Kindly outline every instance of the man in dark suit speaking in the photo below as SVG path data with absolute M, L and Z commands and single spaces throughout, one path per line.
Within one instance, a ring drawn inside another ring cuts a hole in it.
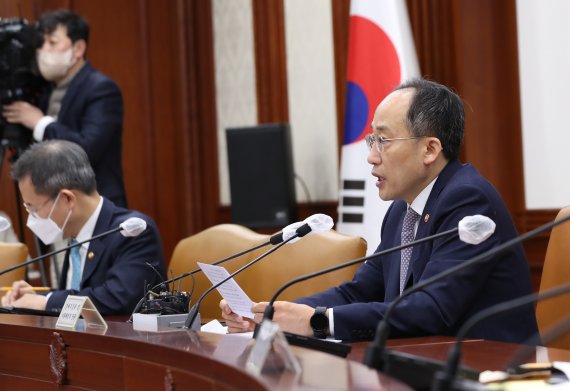
M 160 237 L 155 223 L 148 217 L 140 213 L 118 207 L 97 193 L 95 176 L 86 153 L 76 143 L 60 140 L 53 140 L 35 144 L 23 153 L 12 167 L 12 176 L 18 183 L 28 216 L 27 225 L 45 245 L 64 238 L 80 242 L 117 227 L 128 219 L 134 217 L 146 220 L 147 229 L 136 237 L 126 237 L 116 232 L 76 247 L 78 251 L 69 251 L 65 258 L 59 289 L 44 295 L 35 294 L 30 285 L 24 281 L 14 281 L 11 290 L 2 299 L 2 305 L 43 310 L 54 310 L 61 309 L 68 295 L 88 296 L 102 315 L 124 315 L 132 312 L 147 284 L 154 286 L 165 279 L 165 262 Z
M 127 202 L 123 179 L 122 160 L 123 103 L 121 92 L 115 82 L 103 74 L 95 70 L 85 58 L 89 36 L 89 26 L 82 17 L 68 10 L 60 10 L 44 14 L 39 21 L 38 27 L 44 34 L 44 44 L 37 52 L 37 61 L 40 72 L 45 79 L 53 83 L 42 97 L 38 108 L 26 102 L 20 101 L 4 106 L 2 114 L 8 122 L 21 124 L 33 131 L 33 136 L 36 141 L 55 139 L 63 139 L 77 143 L 86 151 L 96 175 L 98 192 L 119 206 L 126 207 Z
M 446 87 L 424 79 L 416 79 L 399 86 L 381 102 L 375 112 L 371 126 L 373 133 L 366 138 L 370 150 L 368 158 L 381 200 L 394 200 L 382 223 L 380 251 L 457 227 L 460 220 L 469 215 L 483 214 L 496 222 L 496 230 L 490 238 L 477 246 L 464 243 L 456 237 L 445 237 L 366 262 L 356 272 L 353 280 L 310 297 L 299 299 L 294 303 L 276 302 L 274 319 L 285 330 L 304 335 L 324 336 L 330 335 L 343 340 L 364 340 L 371 339 L 388 306 L 405 289 L 511 239 L 517 235 L 511 218 L 497 190 L 470 165 L 458 161 L 464 130 L 464 109 L 460 98 Z M 499 258 L 467 269 L 407 297 L 396 308 L 390 321 L 391 337 L 434 335 L 454 335 L 469 317 L 487 307 L 531 292 L 529 268 L 522 245 L 514 247 Z M 507 317 L 496 317 L 482 322 L 472 329 L 471 337 L 523 343 L 537 332 L 533 306 L 528 306 Z M 253 322 L 234 314 L 223 301 L 221 307 L 230 331 L 237 332 L 251 329 Z M 253 308 L 256 322 L 260 322 L 266 303 L 256 303 Z M 310 325 L 321 325 L 322 329 L 316 329 Z

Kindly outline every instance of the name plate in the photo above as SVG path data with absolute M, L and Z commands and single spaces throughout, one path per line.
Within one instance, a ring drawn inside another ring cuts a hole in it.
M 79 317 L 82 316 L 84 320 L 86 328 L 92 327 L 106 330 L 108 328 L 107 324 L 94 305 L 88 296 L 79 296 L 69 295 L 66 300 L 58 318 L 55 328 L 73 330 L 78 329 Z
M 301 372 L 301 366 L 297 359 L 292 352 L 284 335 L 277 324 L 269 320 L 264 320 L 261 324 L 257 337 L 248 357 L 246 363 L 246 370 L 256 375 L 260 375 L 267 363 L 269 354 L 272 353 L 279 357 L 284 364 L 286 369 L 297 374 Z M 271 369 L 276 371 L 276 368 Z

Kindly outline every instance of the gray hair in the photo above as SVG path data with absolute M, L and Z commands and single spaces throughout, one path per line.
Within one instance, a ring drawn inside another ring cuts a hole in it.
M 394 90 L 413 89 L 415 93 L 410 103 L 406 119 L 408 127 L 414 136 L 435 136 L 441 141 L 444 155 L 450 160 L 458 158 L 463 140 L 465 116 L 463 102 L 458 95 L 445 86 L 426 79 L 417 78 L 406 81 Z
M 12 166 L 11 172 L 13 179 L 19 182 L 29 177 L 36 193 L 53 198 L 63 189 L 72 189 L 80 191 L 86 194 L 92 194 L 96 189 L 95 175 L 85 151 L 77 144 L 62 140 L 52 140 L 34 144 L 22 154 Z

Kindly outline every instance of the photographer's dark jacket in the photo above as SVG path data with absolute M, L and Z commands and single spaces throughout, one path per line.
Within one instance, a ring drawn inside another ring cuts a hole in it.
M 120 89 L 115 82 L 108 77 L 94 69 L 87 61 L 71 81 L 63 98 L 57 120 L 46 127 L 43 140 L 62 139 L 77 143 L 85 150 L 96 175 L 97 187 L 99 193 L 114 202 L 117 206 L 127 207 L 122 168 L 123 101 Z M 46 113 L 52 88 L 40 99 L 40 108 Z

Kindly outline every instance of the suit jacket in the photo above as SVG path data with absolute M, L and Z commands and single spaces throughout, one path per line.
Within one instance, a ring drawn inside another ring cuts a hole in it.
M 147 229 L 140 235 L 136 237 L 125 237 L 118 232 L 114 233 L 90 242 L 88 250 L 79 291 L 65 289 L 69 262 L 67 255 L 63 267 L 59 290 L 52 292 L 45 307 L 48 311 L 61 309 L 68 295 L 88 296 L 102 315 L 119 315 L 130 314 L 144 293 L 147 284 L 153 286 L 166 279 L 164 255 L 158 230 L 155 224 L 149 217 L 138 212 L 127 210 L 116 206 L 110 201 L 105 199 L 94 230 L 93 236 L 117 227 L 128 218 L 135 217 L 144 219 L 147 223 Z M 147 265 L 146 262 L 151 263 L 160 274 Z
M 43 140 L 54 139 L 62 139 L 77 143 L 85 150 L 96 175 L 98 192 L 119 206 L 127 207 L 122 168 L 123 99 L 120 90 L 114 81 L 94 69 L 87 61 L 71 81 L 63 98 L 57 120 L 46 127 Z M 40 108 L 46 113 L 51 89 L 40 99 Z
M 413 247 L 407 279 L 407 287 L 463 262 L 512 238 L 517 235 L 511 218 L 497 191 L 470 165 L 463 165 L 453 160 L 442 171 L 436 181 L 420 218 L 415 239 L 421 238 L 454 228 L 463 217 L 478 214 L 490 217 L 496 224 L 496 230 L 490 238 L 478 245 L 465 244 L 456 236 L 448 236 Z M 517 245 L 496 259 L 469 268 L 406 298 L 396 307 L 390 320 L 391 337 L 403 337 L 429 335 L 455 335 L 462 324 L 472 315 L 489 306 L 531 293 L 530 272 L 522 245 Z M 326 291 L 297 301 L 313 306 L 333 307 L 335 337 L 344 340 L 364 340 L 373 338 L 376 328 L 388 306 L 399 294 L 400 251 L 381 258 L 375 258 L 362 265 L 356 272 L 353 280 Z M 472 337 L 522 343 L 538 331 L 533 306 L 528 306 L 505 316 L 496 316 L 478 324 L 469 332 Z M 391 205 L 384 219 L 381 232 L 381 243 L 376 252 L 400 245 L 403 219 L 408 205 L 400 199 Z

